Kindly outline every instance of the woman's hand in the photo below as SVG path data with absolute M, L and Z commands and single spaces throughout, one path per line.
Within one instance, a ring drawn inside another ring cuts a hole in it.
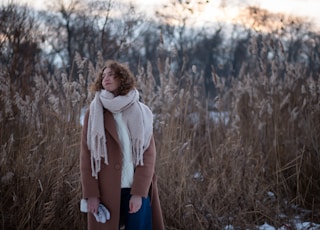
M 98 211 L 98 207 L 100 202 L 99 198 L 95 197 L 91 197 L 89 198 L 88 199 L 87 204 L 88 212 L 95 213 L 99 212 Z
M 142 203 L 142 197 L 140 196 L 132 195 L 129 202 L 129 213 L 132 213 L 130 214 L 138 212 L 141 207 Z

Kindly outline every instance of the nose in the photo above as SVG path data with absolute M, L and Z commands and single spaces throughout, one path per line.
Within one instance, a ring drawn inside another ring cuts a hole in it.
M 109 75 L 103 75 L 102 78 L 103 81 L 105 81 L 111 78 L 107 76 Z

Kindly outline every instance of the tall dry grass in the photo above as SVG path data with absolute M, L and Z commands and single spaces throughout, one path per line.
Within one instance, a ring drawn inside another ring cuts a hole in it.
M 232 225 L 237 229 L 254 229 L 254 226 L 267 222 L 276 226 L 291 225 L 292 218 L 298 215 L 304 220 L 319 222 L 320 160 L 319 146 L 320 140 L 319 108 L 320 80 L 305 76 L 304 69 L 297 65 L 292 65 L 286 61 L 285 54 L 280 47 L 274 47 L 275 51 L 283 58 L 261 59 L 264 55 L 257 54 L 257 63 L 245 63 L 241 75 L 227 82 L 212 72 L 213 80 L 218 90 L 218 96 L 214 101 L 204 97 L 203 73 L 192 66 L 180 77 L 171 72 L 169 59 L 159 61 L 158 66 L 154 67 L 149 64 L 145 69 L 139 66 L 137 75 L 138 87 L 141 91 L 143 101 L 151 107 L 155 114 L 155 132 L 157 151 L 157 171 L 162 208 L 167 229 L 221 229 L 228 225 Z M 10 84 L 10 77 L 1 72 L 1 110 L 0 123 L 1 127 L 0 140 L 1 147 L 0 170 L 1 175 L 0 206 L 1 229 L 85 229 L 85 215 L 79 212 L 79 200 L 81 196 L 79 177 L 79 144 L 81 128 L 79 121 L 82 108 L 88 105 L 92 97 L 86 88 L 102 65 L 102 57 L 96 66 L 78 55 L 75 59 L 72 73 L 78 73 L 79 79 L 75 81 L 63 73 L 57 72 L 51 76 L 34 76 L 34 85 L 30 86 L 33 94 L 22 96 L 14 85 Z M 160 76 L 153 76 L 151 68 L 158 68 Z M 251 48 L 255 51 L 255 40 Z M 270 41 L 264 41 L 265 46 Z

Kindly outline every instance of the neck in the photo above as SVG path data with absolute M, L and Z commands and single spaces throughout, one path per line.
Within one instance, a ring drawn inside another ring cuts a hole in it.
M 117 90 L 113 90 L 115 91 L 108 91 L 113 94 L 114 97 L 119 96 L 119 91 Z

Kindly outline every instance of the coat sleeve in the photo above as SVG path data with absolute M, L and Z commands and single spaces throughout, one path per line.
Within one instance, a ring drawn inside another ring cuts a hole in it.
M 156 150 L 155 145 L 154 138 L 152 135 L 149 146 L 144 153 L 143 158 L 143 165 L 138 165 L 135 170 L 132 188 L 131 189 L 131 193 L 132 195 L 136 195 L 144 197 L 147 197 L 150 187 L 154 172 L 155 166 L 156 154 Z
M 100 197 L 100 193 L 99 189 L 98 180 L 96 179 L 92 176 L 91 161 L 91 156 L 87 143 L 87 133 L 88 125 L 89 111 L 87 111 L 84 118 L 84 122 L 82 130 L 81 141 L 80 162 L 80 169 L 82 188 L 82 194 L 83 198 L 96 197 Z

